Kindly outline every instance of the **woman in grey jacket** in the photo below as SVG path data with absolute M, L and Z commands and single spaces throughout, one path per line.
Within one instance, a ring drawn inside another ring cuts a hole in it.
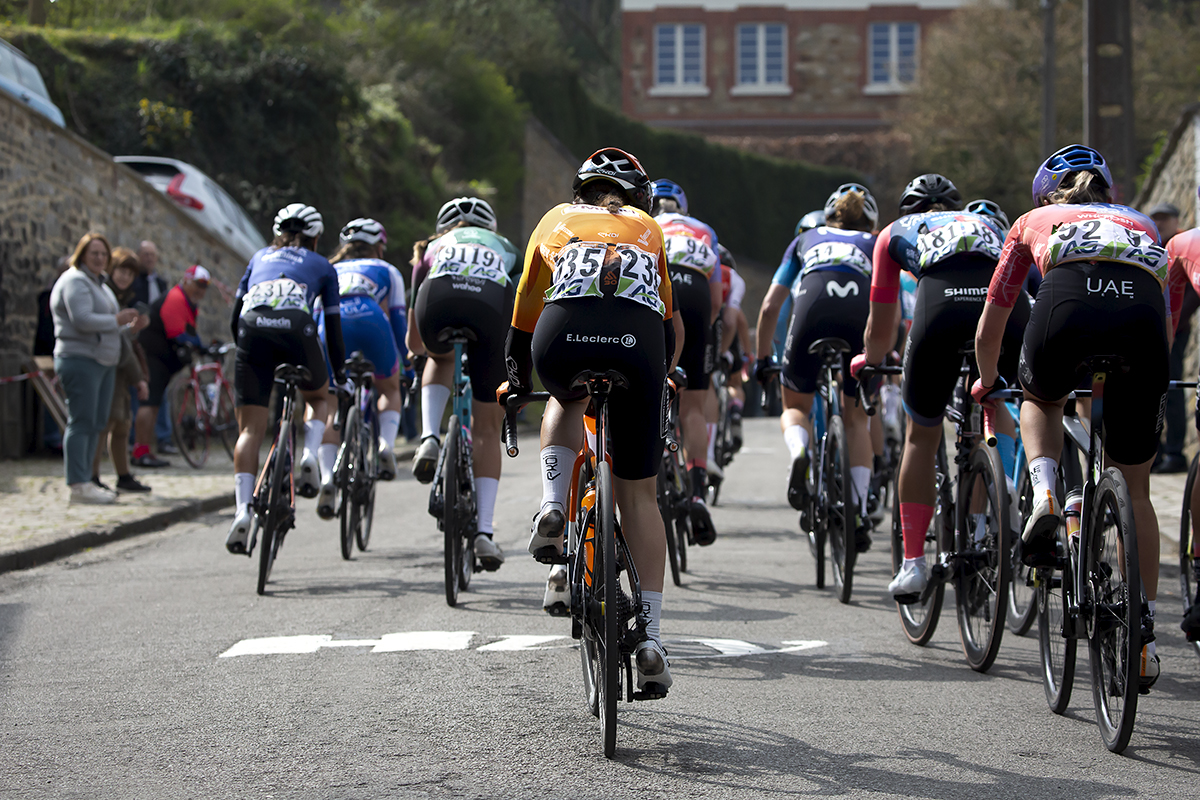
M 112 291 L 103 283 L 111 255 L 111 249 L 105 237 L 97 233 L 88 233 L 81 238 L 70 260 L 71 266 L 56 282 L 51 293 L 51 305 L 56 341 L 54 349 L 55 368 L 67 396 L 68 424 L 63 440 L 64 466 L 72 503 L 112 503 L 116 496 L 91 482 L 92 463 L 100 434 L 107 422 L 112 400 L 116 366 L 120 357 L 120 328 L 137 320 L 136 309 L 121 309 Z

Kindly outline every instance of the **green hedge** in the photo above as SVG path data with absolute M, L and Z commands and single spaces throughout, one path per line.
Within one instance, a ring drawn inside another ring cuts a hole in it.
M 654 178 L 668 178 L 679 183 L 687 193 L 691 213 L 714 226 L 721 242 L 732 251 L 768 263 L 776 262 L 791 239 L 796 222 L 804 214 L 823 205 L 829 193 L 841 183 L 862 180 L 855 172 L 771 159 L 713 144 L 698 136 L 651 128 L 593 102 L 574 74 L 523 74 L 519 85 L 535 116 L 580 159 L 604 146 L 616 146 L 635 154 Z

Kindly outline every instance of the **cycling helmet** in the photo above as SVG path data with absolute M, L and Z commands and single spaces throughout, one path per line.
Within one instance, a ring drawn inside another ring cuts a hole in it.
M 609 180 L 625 190 L 630 200 L 631 204 L 648 212 L 650 207 L 650 182 L 646 172 L 634 156 L 617 148 L 604 148 L 592 154 L 580 167 L 573 183 L 573 189 L 577 194 L 586 183 L 596 180 Z
M 1079 144 L 1074 144 L 1063 148 L 1054 153 L 1039 167 L 1032 184 L 1032 197 L 1034 206 L 1039 207 L 1045 204 L 1066 175 L 1074 172 L 1089 171 L 1101 178 L 1110 189 L 1114 182 L 1104 157 L 1095 149 Z
M 344 244 L 357 241 L 372 245 L 387 243 L 387 235 L 384 226 L 376 220 L 369 218 L 358 218 L 346 224 L 339 233 L 339 241 Z
M 736 271 L 737 268 L 735 259 L 729 250 L 722 244 L 718 243 L 718 251 L 720 262 L 723 266 L 726 266 Z
M 460 222 L 465 222 L 471 226 L 485 228 L 494 232 L 497 228 L 497 222 L 495 213 L 491 207 L 485 200 L 474 197 L 459 197 L 445 203 L 438 212 L 435 230 L 439 234 L 444 232 Z
M 294 203 L 286 206 L 279 211 L 274 219 L 273 230 L 275 236 L 285 232 L 301 233 L 306 237 L 319 237 L 324 230 L 322 215 L 314 208 L 302 203 Z
M 686 195 L 682 188 L 677 184 L 669 180 L 663 179 L 658 179 L 651 184 L 651 200 L 658 198 L 667 198 L 675 200 L 679 207 L 680 214 L 688 214 L 688 203 Z
M 928 173 L 913 179 L 905 188 L 899 203 L 900 214 L 904 215 L 922 212 L 932 205 L 940 203 L 948 206 L 955 210 L 961 209 L 961 195 L 952 182 L 940 174 Z
M 798 236 L 805 231 L 824 225 L 826 221 L 826 216 L 824 210 L 816 210 L 805 214 L 798 222 L 794 232 L 794 236 Z
M 1004 232 L 1007 232 L 1011 226 L 1008 218 L 999 205 L 993 201 L 986 199 L 980 199 L 968 202 L 964 208 L 966 212 L 994 218 L 999 222 Z
M 876 225 L 879 216 L 877 202 L 868 189 L 860 184 L 854 183 L 847 183 L 838 187 L 827 199 L 823 210 L 822 223 L 833 213 L 838 199 L 843 195 L 851 191 L 856 191 L 864 195 L 864 204 L 863 213 L 872 226 Z

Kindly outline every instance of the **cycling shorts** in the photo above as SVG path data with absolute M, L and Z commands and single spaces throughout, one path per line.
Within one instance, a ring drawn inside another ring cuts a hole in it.
M 414 312 L 417 318 L 417 326 L 428 352 L 439 355 L 453 352 L 453 344 L 437 341 L 437 334 L 447 328 L 464 328 L 473 332 L 476 338 L 466 344 L 473 399 L 482 403 L 496 403 L 496 390 L 506 378 L 504 347 L 510 324 L 515 290 L 510 282 L 506 287 L 494 281 L 476 277 L 449 275 L 424 280 L 418 289 Z
M 669 271 L 673 297 L 678 297 L 678 311 L 684 326 L 684 344 L 678 365 L 687 373 L 687 390 L 703 390 L 709 387 L 711 374 L 713 370 L 715 343 L 713 338 L 712 303 L 708 280 L 703 274 L 695 270 L 672 266 Z
M 977 325 L 985 304 L 987 289 L 995 267 L 995 261 L 970 255 L 952 257 L 935 266 L 932 272 L 923 274 L 917 285 L 912 325 L 909 331 L 903 359 L 904 376 L 902 396 L 906 412 L 918 424 L 928 427 L 939 425 L 960 375 L 964 347 L 973 348 Z M 1029 318 L 1029 300 L 1023 292 L 1017 299 L 1006 327 L 998 367 L 999 373 L 1011 386 L 1015 382 L 1023 332 Z
M 821 365 L 820 355 L 808 353 L 810 345 L 818 339 L 832 337 L 844 339 L 851 349 L 842 356 L 843 393 L 856 395 L 858 383 L 850 374 L 850 359 L 863 350 L 863 337 L 870 306 L 870 277 L 834 270 L 818 270 L 803 276 L 794 298 L 794 310 L 784 348 L 781 376 L 782 384 L 791 391 L 808 394 L 816 391 Z
M 146 362 L 149 372 L 148 379 L 149 393 L 145 405 L 156 407 L 161 406 L 168 386 L 172 378 L 180 369 L 180 360 L 173 356 L 165 356 L 154 352 L 146 352 Z
M 326 362 L 324 349 L 317 335 L 317 324 L 310 314 L 300 309 L 277 310 L 266 307 L 245 312 L 239 321 L 234 375 L 235 405 L 268 406 L 274 382 L 274 371 L 278 365 L 285 363 L 308 368 L 313 380 L 298 384 L 303 391 L 311 391 L 321 388 L 326 382 Z
M 1166 312 L 1161 287 L 1153 275 L 1136 267 L 1108 262 L 1062 264 L 1049 271 L 1039 288 L 1022 349 L 1019 372 L 1022 385 L 1032 396 L 1051 401 L 1060 399 L 1074 389 L 1091 383 L 1082 359 L 1093 354 L 1123 356 L 1127 370 L 1108 376 L 1104 391 L 1106 451 L 1117 463 L 1136 465 L 1155 457 L 1162 428 L 1169 376 L 1169 349 L 1166 336 Z
M 558 401 L 569 402 L 587 397 L 585 388 L 572 388 L 573 379 L 584 369 L 600 371 L 616 370 L 626 377 L 629 387 L 613 389 L 608 401 L 611 450 L 614 476 L 630 481 L 656 476 L 663 451 L 663 405 L 666 370 L 665 336 L 662 318 L 651 309 L 620 298 L 588 297 L 546 304 L 531 340 L 534 363 L 543 385 Z
M 358 351 L 375 366 L 375 378 L 386 378 L 394 376 L 399 368 L 399 354 L 393 331 L 386 313 L 376 301 L 369 297 L 357 295 L 342 298 L 340 302 L 340 322 L 346 356 Z M 319 331 L 321 341 L 326 341 L 323 323 Z

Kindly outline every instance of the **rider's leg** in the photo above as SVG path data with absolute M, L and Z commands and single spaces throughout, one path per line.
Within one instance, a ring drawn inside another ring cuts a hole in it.
M 375 383 L 379 395 L 377 406 L 379 413 L 380 436 L 384 445 L 390 450 L 394 447 L 400 424 L 400 417 L 403 406 L 400 384 L 401 372 L 388 377 L 376 376 Z
M 1124 477 L 1130 495 L 1136 532 L 1139 566 L 1143 589 L 1146 599 L 1150 601 L 1156 601 L 1159 572 L 1160 541 L 1158 520 L 1150 496 L 1150 470 L 1153 463 L 1153 458 L 1139 465 L 1125 465 L 1106 458 L 1107 464 L 1118 468 Z
M 234 451 L 235 483 L 235 516 L 225 545 L 231 553 L 239 554 L 247 552 L 247 540 L 252 518 L 250 509 L 258 467 L 258 454 L 269 423 L 269 411 L 266 406 L 244 405 L 235 408 L 240 432 Z
M 921 425 L 909 416 L 907 430 L 907 436 L 901 461 L 899 480 L 899 494 L 901 513 L 901 523 L 905 559 L 911 561 L 924 558 L 925 536 L 932 519 L 936 497 L 935 471 L 936 457 L 943 431 L 940 423 L 934 426 Z
M 627 545 L 638 574 L 643 606 L 647 618 L 646 635 L 648 641 L 640 644 L 636 654 L 638 689 L 651 682 L 660 684 L 665 688 L 671 686 L 671 677 L 661 651 L 661 614 L 666 556 L 665 528 L 656 498 L 656 477 L 634 480 L 614 478 L 614 492 Z
M 472 434 L 474 471 L 477 493 L 479 533 L 493 533 L 493 517 L 501 469 L 500 432 L 505 410 L 496 402 L 487 403 L 475 400 L 472 406 Z
M 706 472 L 707 432 L 705 406 L 706 401 L 711 392 L 711 387 L 697 390 L 686 389 L 680 393 L 680 420 L 683 436 L 683 444 L 687 460 L 687 466 L 692 478 L 692 493 L 694 498 L 703 498 L 706 492 L 707 476 Z
M 870 489 L 870 483 L 874 455 L 869 428 L 869 419 L 865 411 L 857 402 L 855 396 L 843 395 L 842 417 L 846 434 L 854 500 L 858 503 L 860 516 L 865 520 L 867 515 L 866 507 Z
M 784 408 L 779 420 L 785 444 L 789 451 L 790 463 L 787 484 L 787 494 L 789 503 L 793 508 L 803 509 L 807 493 L 806 477 L 809 463 L 809 447 L 812 435 L 812 424 L 810 420 L 814 394 L 797 392 L 784 386 L 782 390 Z
M 719 478 L 721 474 L 720 465 L 716 463 L 715 452 L 715 443 L 719 412 L 719 402 L 715 383 L 712 383 L 706 393 L 704 404 L 704 411 L 707 435 L 706 454 L 706 466 L 709 471 L 716 471 Z
M 442 419 L 446 405 L 450 397 L 454 372 L 453 351 L 443 354 L 430 354 L 423 372 L 421 393 L 422 413 L 422 440 L 431 436 L 440 440 Z

